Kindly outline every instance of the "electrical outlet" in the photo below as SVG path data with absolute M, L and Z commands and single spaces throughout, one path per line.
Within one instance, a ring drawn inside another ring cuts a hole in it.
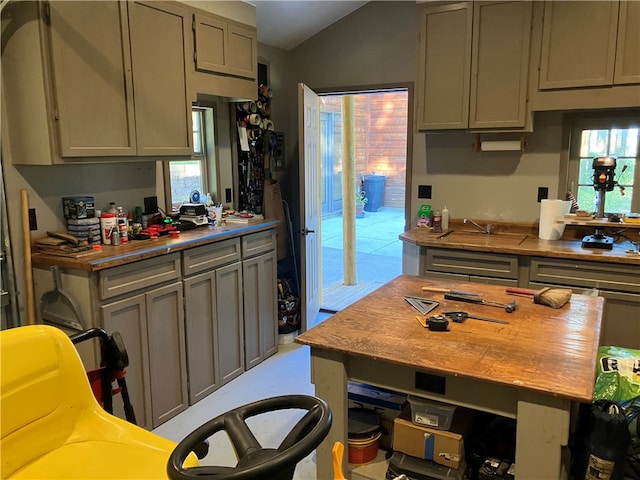
M 29 224 L 29 230 L 32 231 L 38 230 L 36 213 L 36 209 L 34 208 L 29 208 L 28 214 Z
M 548 187 L 538 187 L 537 200 L 538 203 L 540 203 L 542 199 L 547 199 L 548 197 Z
M 431 199 L 432 197 L 432 186 L 430 185 L 419 185 L 418 188 L 418 198 L 425 199 Z
M 226 188 L 225 191 L 225 202 L 228 203 L 232 202 L 232 189 L 230 188 Z

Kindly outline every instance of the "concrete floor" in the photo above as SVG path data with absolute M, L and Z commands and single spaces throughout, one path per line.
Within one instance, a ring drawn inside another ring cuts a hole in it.
M 356 275 L 357 285 L 349 286 L 344 285 L 343 246 L 343 216 L 336 216 L 322 220 L 322 298 L 321 309 L 332 311 L 339 311 L 402 273 L 402 243 L 398 237 L 404 230 L 404 209 L 383 207 L 379 212 L 365 212 L 363 218 L 356 218 Z

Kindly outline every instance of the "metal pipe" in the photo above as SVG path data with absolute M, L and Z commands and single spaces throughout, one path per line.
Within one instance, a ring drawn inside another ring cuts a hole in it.
M 471 223 L 484 233 L 489 234 L 491 233 L 493 229 L 493 225 L 489 224 L 485 227 L 483 227 L 472 220 L 470 219 L 464 218 L 463 222 L 464 224 Z

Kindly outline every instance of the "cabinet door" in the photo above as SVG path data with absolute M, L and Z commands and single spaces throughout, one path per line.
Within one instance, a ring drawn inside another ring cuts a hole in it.
M 469 113 L 469 88 L 471 59 L 472 1 L 444 6 L 423 8 L 420 15 L 420 28 L 417 123 L 420 130 L 439 129 L 458 129 L 467 128 Z
M 600 290 L 599 295 L 605 298 L 605 301 L 600 345 L 611 345 L 625 348 L 640 349 L 640 295 L 627 293 L 615 292 Z
M 228 46 L 227 63 L 230 75 L 245 77 L 254 81 L 257 77 L 257 32 L 231 24 L 228 25 Z
M 227 38 L 227 23 L 216 17 L 199 14 L 194 14 L 196 65 L 196 69 L 208 72 L 221 73 L 226 73 L 226 59 L 225 55 Z
M 121 333 L 129 359 L 129 365 L 126 369 L 125 379 L 138 426 L 149 429 L 153 428 L 151 413 L 151 392 L 149 376 L 149 355 L 147 337 L 146 306 L 145 297 L 141 294 L 100 307 L 103 327 L 109 335 L 117 331 Z M 114 400 L 114 414 L 119 417 L 125 419 L 122 400 L 118 395 Z
M 174 5 L 161 2 L 128 2 L 136 126 L 138 155 L 183 155 L 188 156 L 192 154 L 192 127 L 187 64 L 187 51 L 191 52 L 190 33 L 190 16 L 185 10 Z
M 221 383 L 219 379 L 217 315 L 216 281 L 215 271 L 210 271 L 184 279 L 186 337 L 188 374 L 189 382 L 189 401 L 192 405 L 217 389 Z
M 217 344 L 219 349 L 218 353 L 220 380 L 224 384 L 244 372 L 244 342 L 243 323 L 242 262 L 235 263 L 215 270 L 216 278 L 216 287 L 218 330 L 218 339 Z
M 258 364 L 271 355 L 277 352 L 278 347 L 277 294 L 276 290 L 277 286 L 277 257 L 275 251 L 243 261 L 244 319 L 245 345 L 245 364 L 248 369 Z
M 49 3 L 50 21 L 49 27 L 53 76 L 53 92 L 57 109 L 54 116 L 59 136 L 60 153 L 62 157 L 136 155 L 136 151 L 131 66 L 128 38 L 128 23 L 125 4 L 117 1 L 58 1 Z
M 640 83 L 640 27 L 640 2 L 634 1 L 621 1 L 619 17 L 617 47 L 614 80 L 614 84 L 635 84 Z
M 613 1 L 596 1 L 592 2 L 574 1 L 546 1 L 545 6 L 540 70 L 539 89 L 547 89 L 609 85 L 613 84 L 619 2 Z
M 196 68 L 201 71 L 225 74 L 255 80 L 257 76 L 257 33 L 255 29 L 245 28 L 226 21 L 222 18 L 212 15 L 194 14 L 196 63 Z
M 186 409 L 188 405 L 186 361 L 182 283 L 178 282 L 145 293 L 147 312 L 148 345 L 150 372 L 150 385 L 152 404 L 152 420 L 154 428 Z
M 478 2 L 474 4 L 474 19 L 473 30 L 469 128 L 524 127 L 526 116 L 529 54 L 531 31 L 532 3 L 516 1 L 514 2 Z

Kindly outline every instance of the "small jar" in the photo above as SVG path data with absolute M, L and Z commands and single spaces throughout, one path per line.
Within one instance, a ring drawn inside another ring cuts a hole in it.
M 436 211 L 433 216 L 432 225 L 434 233 L 435 232 L 440 232 L 442 231 L 442 227 L 441 223 L 442 221 L 442 217 L 440 211 Z

